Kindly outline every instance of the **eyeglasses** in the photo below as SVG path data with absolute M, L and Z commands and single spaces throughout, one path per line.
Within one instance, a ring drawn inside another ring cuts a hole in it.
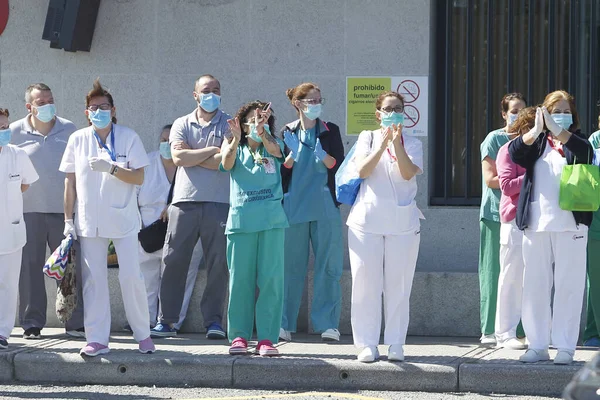
M 387 107 L 383 108 L 380 110 L 386 113 L 390 113 L 393 111 L 395 111 L 397 113 L 403 113 L 404 111 L 404 107 L 402 106 L 398 106 L 394 108 L 391 107 Z
M 89 105 L 87 109 L 94 112 L 98 110 L 98 109 L 106 111 L 107 110 L 111 110 L 112 106 L 111 104 L 107 103 L 101 103 L 103 104 L 95 105 Z
M 319 104 L 325 104 L 325 99 L 323 98 L 319 98 L 321 99 L 300 99 L 300 101 L 306 104 L 314 105 Z

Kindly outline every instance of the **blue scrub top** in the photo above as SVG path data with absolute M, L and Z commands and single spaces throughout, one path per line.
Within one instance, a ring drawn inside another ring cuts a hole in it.
M 288 222 L 281 202 L 283 195 L 280 168 L 284 159 L 271 156 L 264 148 L 262 144 L 257 148 L 257 152 L 253 155 L 249 146 L 247 144 L 238 146 L 235 164 L 230 171 L 230 208 L 225 233 L 249 233 L 278 228 L 288 228 Z M 283 141 L 276 139 L 283 153 Z M 256 159 L 262 159 L 262 163 Z
M 323 220 L 333 219 L 339 216 L 339 211 L 335 205 L 327 184 L 328 174 L 326 166 L 314 154 L 317 137 L 316 127 L 306 130 L 300 129 L 292 134 L 298 134 L 301 143 L 298 153 L 298 157 L 293 166 L 292 175 L 287 192 L 284 196 L 284 208 L 290 224 L 295 224 Z

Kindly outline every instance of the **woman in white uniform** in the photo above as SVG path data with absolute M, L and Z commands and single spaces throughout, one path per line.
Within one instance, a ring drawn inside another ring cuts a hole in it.
M 522 320 L 530 348 L 519 359 L 523 362 L 549 361 L 548 347 L 552 343 L 558 350 L 554 364 L 568 364 L 572 362 L 578 338 L 586 274 L 586 251 L 588 228 L 592 220 L 592 212 L 574 212 L 562 210 L 559 205 L 559 184 L 564 166 L 570 164 L 591 164 L 593 153 L 592 145 L 579 130 L 579 121 L 573 98 L 566 91 L 556 91 L 547 95 L 541 108 L 536 111 L 535 129 L 509 142 L 509 153 L 512 160 L 526 169 L 525 176 L 517 207 L 516 222 L 519 229 L 524 230 L 523 245 L 524 272 L 523 283 Z M 551 311 L 551 294 L 554 285 L 553 307 Z M 549 131 L 543 131 L 544 122 Z
M 170 190 L 177 168 L 172 160 L 171 149 L 169 145 L 169 137 L 171 125 L 165 125 L 161 132 L 159 150 L 148 155 L 150 163 L 144 170 L 144 182 L 138 189 L 138 204 L 143 227 L 147 227 L 159 219 L 166 221 L 168 217 L 167 208 L 167 201 Z M 152 253 L 146 253 L 140 243 L 139 248 L 140 266 L 145 282 L 149 308 L 149 325 L 154 326 L 157 322 L 157 318 L 159 311 L 159 295 L 162 272 L 162 248 Z M 187 278 L 183 304 L 179 321 L 173 326 L 176 330 L 180 328 L 186 315 L 190 300 L 196 280 L 199 264 L 202 258 L 202 247 L 199 241 L 195 248 Z M 125 330 L 131 330 L 129 325 Z M 186 145 L 181 143 L 182 148 Z
M 38 176 L 26 152 L 18 147 L 10 145 L 11 133 L 9 126 L 9 111 L 0 107 L 0 188 L 0 230 L 2 234 L 0 241 L 0 300 L 3 310 L 0 314 L 0 349 L 6 349 L 8 345 L 7 339 L 9 338 L 14 325 L 17 307 L 18 286 L 21 266 L 22 249 L 26 242 L 26 227 L 23 218 L 23 204 L 22 193 L 28 189 L 29 185 L 38 180 Z
M 144 178 L 144 167 L 148 165 L 148 159 L 141 140 L 133 130 L 116 124 L 114 102 L 111 94 L 96 80 L 92 89 L 86 96 L 86 114 L 91 123 L 89 127 L 76 131 L 70 137 L 59 169 L 67 174 L 65 181 L 65 236 L 69 234 L 79 238 L 81 249 L 84 307 L 84 322 L 87 344 L 81 351 L 82 355 L 94 356 L 110 352 L 108 347 L 111 323 L 109 291 L 107 272 L 107 250 L 110 238 L 113 242 L 119 259 L 119 278 L 126 315 L 132 329 L 134 338 L 139 342 L 139 352 L 150 353 L 156 351 L 150 336 L 148 320 L 149 313 L 144 281 L 139 265 L 138 234 L 141 225 L 136 196 L 136 185 L 142 185 Z
M 409 300 L 420 242 L 420 220 L 423 216 L 414 201 L 417 191 L 416 175 L 421 174 L 423 169 L 422 143 L 416 138 L 402 135 L 404 101 L 402 96 L 395 92 L 384 92 L 377 98 L 375 116 L 382 126 L 378 130 L 361 132 L 355 151 L 355 161 L 360 177 L 364 179 L 347 221 L 349 227 L 348 240 L 352 278 L 351 319 L 355 346 L 362 349 L 357 359 L 362 362 L 372 362 L 379 358 L 378 348 L 381 326 L 382 293 L 384 297 L 385 323 L 384 343 L 389 345 L 388 360 L 404 361 L 403 347 L 407 333 L 409 318 Z

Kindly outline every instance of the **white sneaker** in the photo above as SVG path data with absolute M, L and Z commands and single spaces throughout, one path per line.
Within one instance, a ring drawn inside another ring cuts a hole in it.
M 322 340 L 327 341 L 339 341 L 340 339 L 340 332 L 336 329 L 328 329 L 321 334 Z
M 554 359 L 554 364 L 557 365 L 568 365 L 572 363 L 573 361 L 573 353 L 569 351 L 565 350 L 559 350 L 555 358 Z
M 399 344 L 395 345 L 390 345 L 388 351 L 388 361 L 404 361 L 404 358 L 403 345 Z
M 524 363 L 533 363 L 541 361 L 548 361 L 550 358 L 548 352 L 548 350 L 540 350 L 528 349 L 521 357 L 520 355 L 519 361 L 523 362 Z
M 367 346 L 361 351 L 357 357 L 358 361 L 365 363 L 368 363 L 376 361 L 375 360 L 379 359 L 379 354 L 378 350 L 376 346 Z
M 280 327 L 279 338 L 280 339 L 287 342 L 291 342 L 292 340 L 291 332 L 289 331 L 287 331 Z
M 498 347 L 501 348 L 511 349 L 518 350 L 523 350 L 527 348 L 527 346 L 517 338 L 511 338 L 504 341 L 498 342 Z
M 495 334 L 491 334 L 489 335 L 482 335 L 480 339 L 481 344 L 488 345 L 495 345 L 496 343 L 496 339 Z

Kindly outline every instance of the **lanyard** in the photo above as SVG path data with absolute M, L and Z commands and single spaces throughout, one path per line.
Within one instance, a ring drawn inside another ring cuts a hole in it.
M 96 132 L 93 128 L 93 133 L 100 147 L 105 149 L 113 162 L 116 162 L 115 137 L 114 139 L 114 125 L 113 123 L 111 127 L 111 131 L 109 134 L 111 138 L 111 142 L 112 152 L 100 138 Z
M 565 157 L 565 156 L 564 152 L 562 148 L 558 147 L 554 144 L 553 140 L 549 135 L 547 138 L 549 143 L 551 147 L 557 151 L 558 151 L 561 156 Z

